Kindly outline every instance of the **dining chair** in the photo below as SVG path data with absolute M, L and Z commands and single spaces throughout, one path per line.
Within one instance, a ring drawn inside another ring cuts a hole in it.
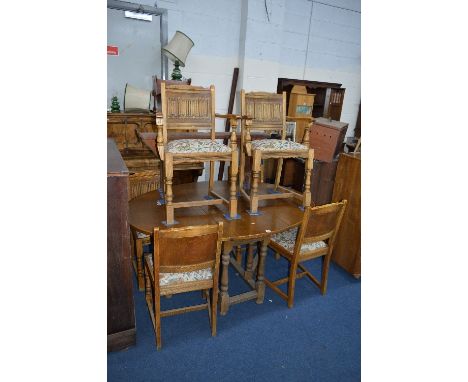
M 344 200 L 343 201 L 315 207 L 309 207 L 305 210 L 302 222 L 299 226 L 280 233 L 274 234 L 271 239 L 269 247 L 289 262 L 289 276 L 275 281 L 270 281 L 265 277 L 264 282 L 268 286 L 287 302 L 289 308 L 293 308 L 295 287 L 296 279 L 306 276 L 315 284 L 319 287 L 322 295 L 326 293 L 329 266 L 335 240 L 348 201 Z M 322 260 L 321 280 L 319 281 L 306 269 L 302 263 L 320 257 Z M 285 293 L 278 287 L 287 282 L 287 293 Z M 297 267 L 303 272 L 297 273 Z
M 311 206 L 311 194 L 310 190 L 314 151 L 309 146 L 309 128 L 305 129 L 302 143 L 286 140 L 287 131 L 286 122 L 299 120 L 306 121 L 311 125 L 313 121 L 313 117 L 286 117 L 286 92 L 281 94 L 260 92 L 251 92 L 247 93 L 242 88 L 241 93 L 241 112 L 242 116 L 241 131 L 241 147 L 239 185 L 241 195 L 250 203 L 249 214 L 254 215 L 262 214 L 258 211 L 259 200 L 286 198 L 295 198 L 300 200 L 303 207 Z M 284 158 L 301 158 L 305 159 L 304 190 L 302 194 L 279 185 L 281 177 L 283 162 Z M 264 184 L 260 178 L 262 159 L 274 158 L 278 160 L 274 186 Z M 252 170 L 249 190 L 244 190 L 244 175 L 247 157 L 252 159 Z M 251 131 L 260 131 L 279 134 L 279 139 L 266 139 L 252 140 Z
M 148 235 L 135 229 L 131 229 L 130 239 L 131 237 L 131 246 L 132 262 L 137 281 L 139 291 L 145 291 L 144 268 L 143 260 L 144 258 L 144 248 L 151 244 L 151 237 Z M 156 190 L 160 181 L 160 177 L 153 171 L 141 171 L 129 175 L 129 201 L 145 193 Z
M 157 147 L 160 158 L 164 163 L 164 190 L 166 217 L 164 224 L 169 226 L 175 224 L 174 209 L 186 207 L 217 205 L 226 203 L 230 211 L 224 216 L 228 219 L 238 219 L 236 186 L 238 169 L 238 155 L 236 137 L 237 122 L 238 116 L 230 114 L 224 115 L 215 113 L 215 88 L 212 84 L 209 88 L 184 85 L 173 85 L 161 83 L 162 113 L 156 113 L 157 135 Z M 172 189 L 174 165 L 185 163 L 198 163 L 200 162 L 210 162 L 210 168 L 207 194 L 204 200 L 174 201 Z M 230 186 L 229 195 L 221 195 L 214 191 L 214 179 L 215 161 L 231 162 L 229 173 L 229 182 Z M 229 118 L 231 127 L 230 145 L 228 146 L 215 140 L 215 117 L 224 118 Z M 177 139 L 168 141 L 168 131 L 176 132 L 183 137 L 184 133 L 192 134 L 201 130 L 207 130 L 202 139 Z
M 155 332 L 158 351 L 162 347 L 161 330 L 161 318 L 204 309 L 208 310 L 212 336 L 216 335 L 219 268 L 223 222 L 213 225 L 193 226 L 160 230 L 158 227 L 154 228 L 154 245 L 153 256 L 149 255 L 145 256 L 145 297 Z M 202 304 L 162 311 L 161 306 L 161 297 L 200 289 L 207 302 Z M 211 297 L 209 292 L 211 288 Z

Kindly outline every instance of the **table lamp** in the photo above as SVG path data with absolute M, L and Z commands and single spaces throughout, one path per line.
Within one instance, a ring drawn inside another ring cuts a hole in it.
M 174 68 L 171 76 L 172 80 L 176 80 L 180 81 L 182 79 L 182 75 L 179 66 L 185 67 L 185 63 L 187 56 L 191 49 L 194 45 L 193 41 L 186 35 L 183 32 L 177 31 L 171 40 L 162 50 L 166 56 L 174 62 Z
M 125 88 L 124 99 L 124 108 L 125 112 L 149 112 L 151 103 L 151 91 L 137 88 L 127 83 Z

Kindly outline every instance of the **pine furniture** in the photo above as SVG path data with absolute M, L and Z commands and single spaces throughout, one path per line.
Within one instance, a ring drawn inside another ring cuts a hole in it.
M 286 117 L 286 93 L 279 94 L 260 92 L 253 92 L 247 93 L 242 88 L 241 93 L 241 104 L 242 124 L 239 185 L 241 196 L 250 202 L 249 214 L 258 214 L 258 205 L 260 200 L 284 198 L 295 198 L 302 201 L 302 206 L 307 207 L 311 204 L 310 183 L 314 152 L 309 146 L 309 129 L 305 129 L 303 144 L 286 140 L 286 120 L 306 120 L 311 123 L 312 117 Z M 283 162 L 287 158 L 303 158 L 305 162 L 305 185 L 303 194 L 291 190 L 279 185 Z M 268 186 L 259 180 L 262 160 L 277 157 L 278 161 L 274 186 Z M 250 132 L 254 130 L 279 134 L 278 139 L 264 139 L 252 141 Z M 244 188 L 244 173 L 247 159 L 252 159 L 252 172 L 249 193 Z
M 153 256 L 149 254 L 145 257 L 145 297 L 156 336 L 157 350 L 161 348 L 162 344 L 161 331 L 161 318 L 204 309 L 208 310 L 212 336 L 216 336 L 217 320 L 217 309 L 219 269 L 223 223 L 219 222 L 218 224 L 173 228 L 162 230 L 158 227 L 154 227 L 153 238 L 154 247 Z M 161 297 L 186 292 L 201 290 L 207 303 L 163 311 L 161 307 Z
M 287 301 L 288 307 L 292 309 L 294 302 L 294 295 L 296 279 L 306 276 L 315 284 L 319 287 L 323 296 L 326 292 L 327 282 L 330 259 L 333 252 L 335 241 L 347 202 L 345 199 L 344 201 L 321 206 L 307 208 L 300 226 L 274 235 L 271 238 L 269 245 L 275 252 L 286 259 L 289 263 L 289 276 L 275 281 L 271 281 L 265 278 L 265 284 L 278 294 L 282 298 Z M 320 257 L 322 260 L 322 269 L 321 280 L 319 281 L 304 267 L 303 262 Z M 278 286 L 287 283 L 287 293 L 281 290 Z M 298 268 L 303 272 L 297 273 Z
M 236 185 L 238 168 L 238 157 L 236 137 L 237 115 L 223 115 L 215 113 L 215 88 L 212 84 L 209 88 L 181 85 L 168 85 L 161 83 L 162 114 L 157 114 L 156 122 L 158 127 L 157 136 L 157 148 L 161 159 L 164 163 L 164 199 L 166 215 L 165 225 L 175 225 L 174 212 L 175 208 L 228 204 L 230 208 L 225 218 L 232 219 L 238 218 L 237 207 Z M 193 163 L 210 162 L 210 168 L 208 188 L 205 200 L 193 200 L 182 202 L 173 200 L 173 193 L 172 188 L 174 167 L 178 164 Z M 229 195 L 220 195 L 214 191 L 214 170 L 215 161 L 224 161 L 231 162 L 229 176 L 230 185 Z M 215 140 L 215 117 L 231 119 L 231 128 L 230 147 Z M 168 140 L 168 131 L 174 131 L 179 133 L 206 130 L 210 133 L 209 139 L 184 139 Z

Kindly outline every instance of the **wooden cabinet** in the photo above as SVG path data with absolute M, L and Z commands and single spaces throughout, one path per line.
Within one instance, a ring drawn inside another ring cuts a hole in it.
M 357 278 L 361 275 L 361 153 L 355 153 L 353 154 L 340 154 L 333 193 L 333 202 L 345 199 L 349 202 L 345 211 L 332 256 L 332 260 L 343 268 Z
M 284 78 L 278 78 L 277 93 L 282 93 L 284 90 L 287 94 L 287 104 L 289 105 L 290 101 L 291 91 L 295 85 L 301 85 L 307 87 L 307 94 L 315 94 L 312 115 L 315 118 L 321 117 L 330 118 L 334 120 L 340 121 L 345 92 L 346 89 L 341 87 L 343 84 L 314 81 L 303 80 Z
M 316 206 L 330 203 L 332 199 L 333 190 L 338 161 L 337 157 L 331 162 L 327 162 L 316 160 L 314 160 L 311 183 L 311 190 L 312 200 Z M 302 160 L 294 158 L 295 159 L 288 159 L 284 161 L 281 182 L 282 185 L 293 188 L 298 191 L 302 192 L 304 180 L 304 163 Z
M 348 123 L 341 122 L 320 117 L 315 120 L 310 130 L 309 141 L 310 147 L 314 149 L 314 158 L 322 161 L 331 162 L 339 153 L 343 149 L 343 144 L 348 126 Z
M 107 343 L 108 351 L 120 350 L 136 343 L 136 335 L 131 266 L 129 227 L 128 222 L 128 195 L 129 173 L 113 139 L 108 139 L 107 148 Z

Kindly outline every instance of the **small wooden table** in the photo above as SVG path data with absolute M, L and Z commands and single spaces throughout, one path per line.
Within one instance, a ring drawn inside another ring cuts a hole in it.
M 219 221 L 223 221 L 223 250 L 221 262 L 220 311 L 221 315 L 226 315 L 230 305 L 252 299 L 256 299 L 257 304 L 263 303 L 265 291 L 264 276 L 265 261 L 268 243 L 272 234 L 284 231 L 300 224 L 304 213 L 293 200 L 283 199 L 264 200 L 260 202 L 259 209 L 263 214 L 259 216 L 250 216 L 246 211 L 250 207 L 243 199 L 239 198 L 238 212 L 242 217 L 238 220 L 227 221 L 223 216 L 228 210 L 224 205 L 183 208 L 177 210 L 176 215 L 178 223 L 172 227 L 179 227 L 191 225 L 213 224 Z M 162 223 L 165 218 L 164 206 L 158 205 L 157 202 L 161 197 L 158 191 L 152 191 L 129 201 L 129 223 L 132 229 L 152 236 L 154 227 L 166 228 Z M 208 190 L 208 182 L 200 182 L 173 186 L 174 200 L 203 200 Z M 246 269 L 241 267 L 239 252 L 236 258 L 231 259 L 230 254 L 234 247 L 244 244 L 251 244 L 261 242 L 258 260 L 256 281 L 253 277 L 254 265 L 252 252 L 249 248 Z M 236 296 L 229 296 L 228 289 L 228 269 L 230 263 L 253 290 Z M 214 190 L 222 196 L 229 196 L 229 187 L 227 182 L 215 182 Z

